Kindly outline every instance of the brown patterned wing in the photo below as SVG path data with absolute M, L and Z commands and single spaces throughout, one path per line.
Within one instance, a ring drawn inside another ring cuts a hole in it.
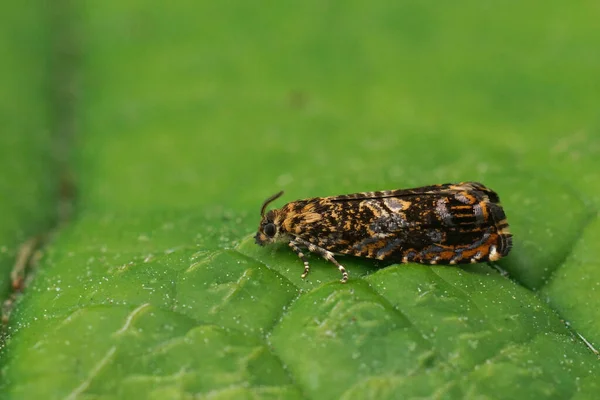
M 289 233 L 334 253 L 399 262 L 415 262 L 433 264 L 455 264 L 498 260 L 509 252 L 512 245 L 512 239 L 503 209 L 495 192 L 478 183 L 467 183 L 436 185 L 413 189 L 362 193 L 340 196 L 310 199 L 290 203 L 284 207 L 296 207 L 288 215 L 296 217 L 283 223 Z

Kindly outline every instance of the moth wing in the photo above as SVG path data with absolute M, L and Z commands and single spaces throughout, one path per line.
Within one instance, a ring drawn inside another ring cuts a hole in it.
M 486 187 L 482 184 L 477 182 L 463 182 L 455 184 L 450 183 L 426 186 L 416 188 L 381 191 L 363 192 L 345 195 L 326 197 L 325 199 L 333 202 L 355 200 L 363 200 L 396 197 L 400 198 L 421 195 L 426 196 L 430 195 L 434 196 L 438 196 L 446 194 L 455 194 L 461 192 L 469 192 L 478 191 L 487 194 L 492 202 L 498 202 L 497 195 L 491 190 Z
M 495 192 L 476 182 L 436 185 L 411 189 L 376 192 L 367 192 L 321 199 L 322 209 L 318 210 L 325 218 L 313 225 L 309 237 L 320 246 L 332 252 L 371 258 L 405 261 L 430 262 L 439 257 L 439 263 L 466 262 L 480 250 L 486 257 L 492 245 L 496 246 L 498 254 L 505 255 L 510 250 L 511 241 L 504 213 Z M 336 218 L 329 216 L 334 209 Z M 432 259 L 427 259 L 426 255 L 431 255 Z M 456 256 L 463 253 L 465 257 Z

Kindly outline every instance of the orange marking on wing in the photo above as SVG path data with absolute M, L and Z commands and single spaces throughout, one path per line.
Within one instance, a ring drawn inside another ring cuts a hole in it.
M 446 251 L 443 251 L 437 255 L 441 256 L 440 257 L 440 260 L 448 261 L 450 260 L 456 255 L 454 251 L 450 250 Z
M 316 212 L 311 212 L 303 215 L 303 222 L 306 223 L 312 223 L 321 220 L 322 218 L 321 214 L 315 213 Z
M 462 194 L 465 198 L 469 200 L 469 202 L 471 205 L 477 202 L 476 198 L 472 195 L 468 193 L 464 192 Z
M 482 201 L 482 202 L 479 203 L 481 207 L 482 214 L 485 222 L 486 221 L 487 221 L 489 217 L 488 206 L 487 208 L 487 203 Z

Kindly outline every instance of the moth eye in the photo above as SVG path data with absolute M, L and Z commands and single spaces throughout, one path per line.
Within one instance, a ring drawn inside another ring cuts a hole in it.
M 275 236 L 276 232 L 276 228 L 274 224 L 273 223 L 269 223 L 265 225 L 263 230 L 264 232 L 267 236 L 271 237 Z

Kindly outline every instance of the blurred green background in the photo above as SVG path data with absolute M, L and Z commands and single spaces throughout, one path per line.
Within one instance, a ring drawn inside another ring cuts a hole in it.
M 34 279 L 14 307 L 0 351 L 0 398 L 187 398 L 198 395 L 225 398 L 487 397 L 592 398 L 600 381 L 597 358 L 578 335 L 600 348 L 600 272 L 598 259 L 600 187 L 600 29 L 600 6 L 592 1 L 451 2 L 383 1 L 225 2 L 55 1 L 0 4 L 0 298 L 11 296 L 9 275 L 20 245 L 31 236 L 46 235 Z M 301 263 L 286 248 L 262 249 L 252 243 L 263 199 L 282 189 L 287 192 L 277 205 L 300 198 L 467 180 L 479 180 L 499 192 L 515 237 L 513 253 L 500 264 L 510 273 L 511 281 L 484 265 L 463 269 L 395 265 L 382 269 L 368 261 L 345 258 L 353 281 L 341 288 L 337 270 L 314 256 L 308 281 L 300 281 Z

